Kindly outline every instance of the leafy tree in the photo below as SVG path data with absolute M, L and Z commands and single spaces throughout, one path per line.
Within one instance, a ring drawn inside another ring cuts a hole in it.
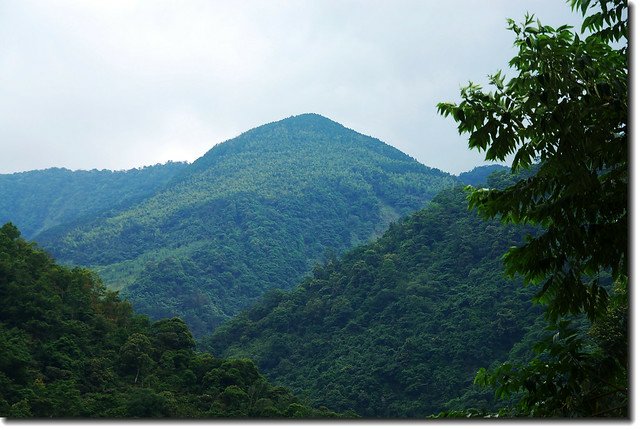
M 122 347 L 120 351 L 121 364 L 125 369 L 129 369 L 135 373 L 134 384 L 137 383 L 141 372 L 145 371 L 153 366 L 154 362 L 150 355 L 152 354 L 151 347 L 151 342 L 147 336 L 140 333 L 133 333 Z
M 156 340 L 157 347 L 163 350 L 170 350 L 191 349 L 196 346 L 192 335 L 184 321 L 175 317 L 170 319 L 161 320 L 154 323 L 151 328 L 151 332 Z
M 127 403 L 127 416 L 135 418 L 159 418 L 168 416 L 167 411 L 167 399 L 159 393 L 149 388 L 140 388 L 130 391 Z
M 524 245 L 512 248 L 504 257 L 506 272 L 511 276 L 522 275 L 527 282 L 542 285 L 534 300 L 546 306 L 546 315 L 555 333 L 538 346 L 539 356 L 527 366 L 515 368 L 510 364 L 499 367 L 495 374 L 480 373 L 477 380 L 498 385 L 497 394 L 520 393 L 520 403 L 511 413 L 522 415 L 563 416 L 626 415 L 626 340 L 612 334 L 617 339 L 609 349 L 603 332 L 626 324 L 626 303 L 628 268 L 628 167 L 627 112 L 628 107 L 627 4 L 626 0 L 570 0 L 571 7 L 585 15 L 582 38 L 568 26 L 554 28 L 543 25 L 530 16 L 520 25 L 509 19 L 509 27 L 515 34 L 518 53 L 509 63 L 516 75 L 507 81 L 501 71 L 489 78 L 494 91 L 486 92 L 473 83 L 461 90 L 461 103 L 439 103 L 438 110 L 446 116 L 451 115 L 458 124 L 459 133 L 469 133 L 469 147 L 485 151 L 487 160 L 504 161 L 513 155 L 512 172 L 519 172 L 535 166 L 536 170 L 530 177 L 502 190 L 485 188 L 473 190 L 469 204 L 487 218 L 498 217 L 506 222 L 534 224 L 543 228 L 542 233 L 528 239 Z M 566 317 L 585 315 L 593 326 L 591 337 L 568 325 Z M 609 357 L 614 364 L 607 374 L 607 383 L 594 382 L 600 367 Z M 609 300 L 610 292 L 605 287 L 610 274 L 615 285 L 613 302 Z

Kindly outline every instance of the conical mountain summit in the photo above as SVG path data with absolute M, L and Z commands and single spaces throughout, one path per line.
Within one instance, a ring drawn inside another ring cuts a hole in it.
M 192 164 L 183 168 L 167 185 L 152 195 L 121 211 L 109 212 L 104 216 L 49 230 L 35 239 L 64 263 L 95 267 L 111 288 L 121 289 L 138 310 L 155 318 L 179 316 L 185 319 L 197 336 L 205 333 L 252 302 L 268 289 L 293 287 L 327 251 L 340 252 L 382 233 L 391 222 L 422 207 L 439 191 L 457 182 L 455 177 L 423 165 L 404 153 L 378 140 L 356 132 L 317 114 L 303 114 L 258 127 L 217 145 Z

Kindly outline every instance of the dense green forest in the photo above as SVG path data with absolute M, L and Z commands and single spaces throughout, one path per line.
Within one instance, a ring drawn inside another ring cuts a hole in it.
M 488 178 L 493 172 L 500 171 L 507 171 L 511 169 L 503 165 L 495 164 L 490 165 L 485 165 L 476 167 L 469 171 L 458 174 L 458 179 L 463 183 L 467 185 L 478 186 L 486 183 Z
M 365 416 L 413 416 L 445 410 L 440 416 L 496 416 L 513 417 L 629 417 L 628 332 L 628 140 L 627 5 L 625 1 L 570 0 L 571 6 L 585 15 L 581 37 L 568 26 L 548 27 L 528 15 L 522 24 L 509 19 L 509 27 L 515 34 L 518 53 L 509 63 L 515 73 L 509 81 L 500 71 L 490 78 L 491 92 L 472 83 L 461 89 L 461 103 L 440 103 L 437 109 L 457 122 L 459 132 L 469 135 L 469 147 L 486 152 L 487 160 L 504 162 L 512 157 L 512 173 L 529 172 L 526 178 L 469 190 L 468 200 L 462 191 L 442 192 L 427 209 L 390 228 L 380 240 L 329 261 L 292 292 L 270 292 L 254 307 L 219 328 L 210 340 L 210 347 L 231 356 L 252 356 L 267 373 L 316 401 L 321 401 L 339 410 L 349 405 Z M 429 274 L 416 283 L 406 276 L 418 268 Z M 517 289 L 509 282 L 499 285 L 504 273 L 526 287 Z M 501 228 L 481 237 L 474 226 Z M 500 400 L 494 404 L 485 395 L 493 392 Z M 493 361 L 492 365 L 475 372 L 474 367 Z M 416 220 L 437 214 L 423 224 Z M 538 314 L 530 308 L 532 302 L 539 305 Z M 533 234 L 523 237 L 523 228 Z
M 57 168 L 10 174 L 0 174 L 0 225 L 10 221 L 19 227 L 26 237 L 32 238 L 46 230 L 56 227 L 98 217 L 103 217 L 106 213 L 123 209 L 154 194 L 172 180 L 175 175 L 188 165 L 184 163 L 169 162 L 165 164 L 123 171 L 96 170 L 86 171 L 72 171 L 67 169 Z
M 458 417 L 629 417 L 628 276 L 628 94 L 627 3 L 623 0 L 568 0 L 585 17 L 581 35 L 568 26 L 548 27 L 527 14 L 522 24 L 508 19 L 517 51 L 506 76 L 501 71 L 489 77 L 490 91 L 472 83 L 462 88 L 459 101 L 438 103 L 438 112 L 453 119 L 471 147 L 485 153 L 487 161 L 504 164 L 479 167 L 455 177 L 424 166 L 399 151 L 320 116 L 309 113 L 259 127 L 217 146 L 192 164 L 175 163 L 127 172 L 72 172 L 60 169 L 0 176 L 0 220 L 13 219 L 48 251 L 24 240 L 13 223 L 0 227 L 0 415 L 12 417 L 342 417 L 391 418 Z M 92 270 L 68 265 L 89 265 L 107 279 L 106 287 Z M 56 264 L 48 252 L 60 257 L 65 266 Z M 119 288 L 133 303 L 120 299 Z
M 138 417 L 149 418 L 172 417 L 339 417 L 325 408 L 312 409 L 284 388 L 271 385 L 250 360 L 219 359 L 207 353 L 196 352 L 194 339 L 184 322 L 176 317 L 151 323 L 146 316 L 133 313 L 130 304 L 117 298 L 117 293 L 106 290 L 96 275 L 85 269 L 60 267 L 43 251 L 20 237 L 18 229 L 10 223 L 0 229 L 0 392 L 0 416 L 14 418 L 44 417 Z
M 378 140 L 357 133 L 319 115 L 305 114 L 259 127 L 218 145 L 179 173 L 168 186 L 144 201 L 115 214 L 43 233 L 35 239 L 62 262 L 95 268 L 110 288 L 121 289 L 137 310 L 154 318 L 181 316 L 198 336 L 204 334 L 270 289 L 293 287 L 328 248 L 340 252 L 382 233 L 391 221 L 420 208 L 440 190 L 451 187 L 458 181 L 453 176 L 424 166 L 405 154 Z
M 478 368 L 506 358 L 515 344 L 520 341 L 539 316 L 530 300 L 532 289 L 505 278 L 500 259 L 509 247 L 520 243 L 527 229 L 504 225 L 497 221 L 486 222 L 467 208 L 466 193 L 460 188 L 439 193 L 426 208 L 391 226 L 381 238 L 316 267 L 312 276 L 291 292 L 275 291 L 268 293 L 255 305 L 220 327 L 208 341 L 210 350 L 228 357 L 251 357 L 272 380 L 290 387 L 298 394 L 336 410 L 353 409 L 364 417 L 423 417 L 449 408 L 474 407 L 488 410 L 494 406 L 492 393 L 467 393 Z M 502 175 L 494 175 L 494 182 L 501 184 L 510 181 Z

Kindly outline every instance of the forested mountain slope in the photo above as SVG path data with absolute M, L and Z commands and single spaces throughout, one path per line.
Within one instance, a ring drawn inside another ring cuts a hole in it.
M 184 323 L 177 318 L 161 320 L 151 324 L 146 316 L 133 314 L 129 304 L 119 300 L 116 293 L 107 291 L 93 273 L 81 268 L 69 269 L 58 265 L 41 250 L 23 240 L 15 226 L 7 224 L 0 228 L 0 357 L 0 416 L 12 418 L 93 417 L 140 417 L 149 418 L 172 417 L 328 417 L 337 416 L 325 408 L 313 409 L 303 404 L 286 389 L 271 385 L 249 360 L 222 360 L 205 353 L 195 353 L 193 337 Z
M 10 221 L 19 227 L 25 236 L 30 238 L 50 228 L 79 221 L 83 219 L 104 216 L 105 212 L 123 208 L 152 195 L 164 186 L 188 164 L 169 162 L 165 164 L 123 171 L 96 170 L 86 171 L 54 168 L 10 174 L 0 174 L 0 225 Z
M 488 165 L 478 166 L 469 171 L 463 172 L 458 175 L 458 179 L 463 183 L 467 185 L 477 186 L 485 184 L 490 175 L 495 172 L 505 172 L 510 171 L 510 168 L 506 166 L 497 164 Z
M 468 210 L 464 191 L 460 188 L 440 193 L 426 208 L 391 226 L 381 238 L 314 269 L 314 274 L 290 292 L 272 291 L 253 306 L 218 328 L 207 344 L 211 350 L 229 357 L 252 357 L 268 376 L 318 403 L 339 410 L 353 409 L 364 417 L 421 417 L 444 410 L 448 401 L 464 394 L 471 384 L 477 368 L 505 358 L 514 344 L 521 339 L 538 314 L 530 303 L 531 290 L 504 278 L 501 257 L 507 249 L 523 240 L 523 229 L 493 221 L 487 222 Z M 465 407 L 483 407 L 476 402 Z
M 62 262 L 96 267 L 110 287 L 123 288 L 137 310 L 156 318 L 178 315 L 184 318 L 197 335 L 210 332 L 212 328 L 247 305 L 269 289 L 293 287 L 327 249 L 341 251 L 367 240 L 384 231 L 389 222 L 420 208 L 441 189 L 450 187 L 458 181 L 451 175 L 424 166 L 405 154 L 378 140 L 355 132 L 319 115 L 305 114 L 259 127 L 218 145 L 181 172 L 170 185 L 145 201 L 117 214 L 39 236 L 38 240 Z

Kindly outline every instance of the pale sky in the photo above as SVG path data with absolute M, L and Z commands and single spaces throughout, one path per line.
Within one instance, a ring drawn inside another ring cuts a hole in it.
M 578 26 L 582 19 L 562 0 L 330 0 L 212 1 L 56 0 L 46 1 L 2 0 L 0 4 L 0 174 L 58 166 L 73 169 L 124 169 L 173 160 L 193 161 L 214 145 L 262 124 L 306 112 L 318 113 L 362 133 L 376 137 L 430 166 L 455 174 L 485 163 L 483 155 L 469 150 L 464 137 L 458 136 L 454 120 L 437 115 L 436 103 L 459 100 L 459 88 L 469 81 L 485 84 L 487 75 L 507 68 L 507 61 L 514 56 L 513 35 L 506 28 L 507 16 L 520 21 L 528 10 L 546 24 L 555 26 L 567 23 Z

